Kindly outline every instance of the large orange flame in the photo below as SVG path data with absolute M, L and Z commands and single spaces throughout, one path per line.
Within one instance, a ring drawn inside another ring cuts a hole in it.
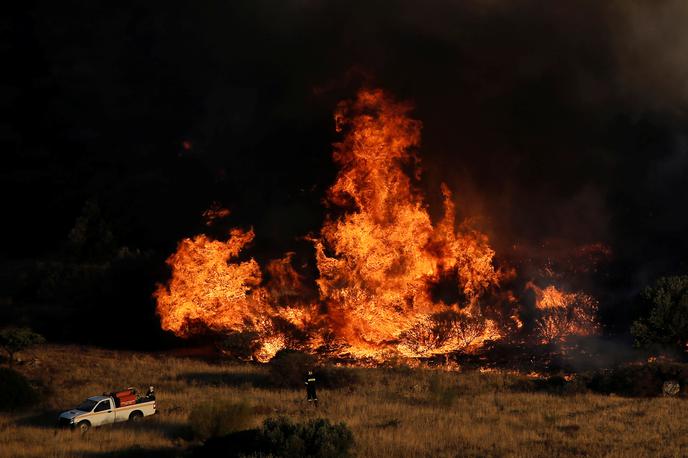
M 181 241 L 176 252 L 167 261 L 173 272 L 168 285 L 159 285 L 155 294 L 162 327 L 184 337 L 202 330 L 250 334 L 257 341 L 253 357 L 264 362 L 282 348 L 294 348 L 379 360 L 391 355 L 416 357 L 477 348 L 487 340 L 501 337 L 506 330 L 520 327 L 518 316 L 507 307 L 496 311 L 490 308 L 488 295 L 492 298 L 507 274 L 496 268 L 487 236 L 461 223 L 457 231 L 454 203 L 449 188 L 443 184 L 444 216 L 435 224 L 414 181 L 420 174 L 419 161 L 413 150 L 419 146 L 421 123 L 408 117 L 409 105 L 395 102 L 380 90 L 363 90 L 353 102 L 341 103 L 334 118 L 344 140 L 335 145 L 334 159 L 341 169 L 325 200 L 330 207 L 339 207 L 341 216 L 328 218 L 318 236 L 312 237 L 319 276 L 316 281 L 320 299 L 306 300 L 304 280 L 291 266 L 292 254 L 266 264 L 267 281 L 256 260 L 238 261 L 239 252 L 255 238 L 253 231 L 232 230 L 227 241 L 213 240 L 204 235 Z M 457 292 L 452 299 L 436 297 L 432 288 L 449 282 Z M 228 216 L 219 206 L 210 213 L 213 218 Z M 506 293 L 507 302 L 514 303 L 513 296 Z
M 307 329 L 310 325 L 311 317 L 315 312 L 314 307 L 274 307 L 269 289 L 261 286 L 262 276 L 258 263 L 254 260 L 239 262 L 235 260 L 244 246 L 254 239 L 253 230 L 245 232 L 234 228 L 226 242 L 211 240 L 204 235 L 180 241 L 177 251 L 166 261 L 172 268 L 172 278 L 167 286 L 159 285 L 155 294 L 162 328 L 184 337 L 206 329 L 218 331 L 251 332 L 261 337 L 260 346 L 254 356 L 260 360 L 268 360 L 279 350 L 287 346 L 288 342 L 283 327 L 293 326 L 298 329 Z M 289 258 L 288 254 L 284 260 L 275 261 L 275 266 L 288 264 Z M 292 274 L 285 273 L 285 278 Z
M 431 319 L 435 314 L 453 310 L 457 320 L 480 315 L 477 299 L 487 287 L 499 284 L 500 274 L 492 264 L 494 253 L 484 235 L 473 231 L 456 232 L 454 207 L 449 189 L 443 185 L 445 208 L 444 218 L 434 226 L 420 194 L 412 188 L 411 180 L 404 172 L 403 167 L 415 167 L 414 173 L 419 173 L 412 151 L 420 142 L 420 123 L 407 117 L 409 107 L 389 100 L 382 91 L 363 91 L 353 103 L 342 104 L 336 114 L 337 128 L 347 132 L 342 142 L 336 146 L 334 157 L 341 170 L 328 195 L 329 203 L 352 208 L 344 217 L 325 222 L 321 238 L 316 241 L 316 254 L 320 277 L 317 281 L 322 299 L 328 304 L 329 316 L 337 326 L 337 334 L 350 345 L 352 354 L 359 356 L 373 356 L 391 347 L 407 355 L 425 354 L 444 351 L 450 343 L 420 346 L 403 340 L 418 340 L 413 329 L 431 329 Z M 468 300 L 463 304 L 446 304 L 432 300 L 430 287 L 448 273 Z M 494 337 L 494 332 L 487 332 L 475 340 Z M 495 326 L 485 326 L 492 331 Z

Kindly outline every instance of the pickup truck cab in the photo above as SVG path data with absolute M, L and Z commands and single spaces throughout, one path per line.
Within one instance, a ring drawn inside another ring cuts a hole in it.
M 67 426 L 79 429 L 82 433 L 87 431 L 92 427 L 126 421 L 138 422 L 145 416 L 154 415 L 157 411 L 155 396 L 151 394 L 147 396 L 138 398 L 135 402 L 125 406 L 121 406 L 117 397 L 113 396 L 94 396 L 87 399 L 75 408 L 61 413 L 58 418 L 58 422 L 60 426 Z

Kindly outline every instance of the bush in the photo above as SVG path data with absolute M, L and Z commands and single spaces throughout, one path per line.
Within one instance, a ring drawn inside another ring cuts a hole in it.
M 206 403 L 196 406 L 192 411 L 189 418 L 190 425 L 195 437 L 204 440 L 213 437 L 223 436 L 250 427 L 254 416 L 254 410 L 246 403 L 242 402 L 238 403 L 226 402 L 213 402 L 211 403 Z
M 309 370 L 313 370 L 316 363 L 315 357 L 303 352 L 292 350 L 280 350 L 272 359 L 268 364 L 269 372 L 269 381 L 272 386 L 283 388 L 303 388 L 305 379 Z
M 353 434 L 345 423 L 331 424 L 328 420 L 322 419 L 312 420 L 306 423 L 293 423 L 285 417 L 270 418 L 265 421 L 259 435 L 259 439 L 263 453 L 268 453 L 287 458 L 311 457 L 325 458 L 350 457 L 349 452 L 354 443 Z
M 205 443 L 202 448 L 195 450 L 194 457 L 203 457 L 225 456 L 229 457 L 252 456 L 269 456 L 289 458 L 343 458 L 351 456 L 350 451 L 354 444 L 353 434 L 345 423 L 333 424 L 324 419 L 318 419 L 303 423 L 294 423 L 283 417 L 266 419 L 261 428 L 243 431 L 239 431 L 223 437 L 212 438 Z
M 38 395 L 26 378 L 12 369 L 4 368 L 0 368 L 0 411 L 8 411 L 28 406 L 35 403 L 38 399 Z
M 649 316 L 634 322 L 631 328 L 631 332 L 636 340 L 636 345 L 640 347 L 666 347 L 674 349 L 684 355 L 688 341 L 688 276 L 661 277 L 653 287 L 646 288 L 642 294 L 642 298 L 649 307 Z

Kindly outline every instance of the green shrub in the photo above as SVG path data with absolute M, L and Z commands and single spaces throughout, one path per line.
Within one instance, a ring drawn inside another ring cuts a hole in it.
M 302 423 L 293 423 L 287 418 L 266 418 L 261 428 L 234 432 L 223 437 L 212 438 L 205 442 L 203 446 L 194 452 L 193 457 L 213 457 L 217 456 L 234 457 L 256 456 L 292 458 L 345 458 L 351 456 L 351 450 L 354 444 L 353 434 L 345 423 L 333 424 L 324 419 L 317 419 Z
M 345 423 L 331 424 L 327 419 L 319 419 L 311 420 L 305 423 L 293 423 L 287 417 L 266 419 L 258 435 L 261 446 L 260 452 L 287 458 L 311 457 L 316 458 L 341 458 L 350 456 L 350 450 L 354 443 L 353 434 Z
M 641 296 L 650 312 L 646 316 L 635 321 L 631 328 L 631 333 L 635 337 L 637 346 L 651 348 L 671 348 L 684 355 L 688 338 L 688 276 L 661 277 L 653 286 L 645 289 Z
M 4 368 L 0 368 L 0 411 L 8 411 L 28 406 L 35 403 L 38 399 L 38 395 L 26 378 L 12 369 Z
M 313 356 L 303 352 L 292 350 L 280 350 L 271 360 L 268 364 L 270 385 L 282 388 L 302 388 L 309 370 L 314 370 L 316 361 Z
M 223 436 L 250 427 L 254 416 L 254 411 L 248 404 L 243 402 L 238 403 L 217 401 L 202 404 L 195 407 L 190 414 L 189 421 L 190 425 L 195 437 L 204 440 L 212 437 Z

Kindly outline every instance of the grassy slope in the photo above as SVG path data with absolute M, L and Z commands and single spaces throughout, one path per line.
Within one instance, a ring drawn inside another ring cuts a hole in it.
M 305 404 L 302 392 L 259 388 L 265 377 L 265 368 L 247 365 L 214 364 L 198 360 L 99 350 L 91 348 L 48 346 L 33 352 L 41 363 L 19 366 L 22 372 L 48 389 L 43 407 L 12 415 L 0 414 L 0 456 L 120 456 L 124 451 L 140 456 L 154 456 L 155 451 L 179 454 L 197 444 L 188 435 L 187 416 L 194 405 L 206 399 L 248 400 L 257 409 L 256 424 L 269 415 L 285 414 L 297 420 L 322 416 L 334 421 L 345 421 L 354 431 L 358 456 L 582 456 L 683 456 L 688 447 L 688 416 L 684 415 L 687 401 L 674 399 L 631 399 L 590 394 L 566 396 L 519 392 L 513 389 L 515 378 L 505 375 L 491 374 L 361 369 L 361 385 L 344 389 L 320 391 L 321 407 L 316 411 Z M 126 424 L 99 428 L 83 436 L 53 428 L 57 412 L 75 405 L 84 398 L 111 389 L 132 385 L 143 389 L 150 384 L 156 385 L 161 414 L 136 426 Z

